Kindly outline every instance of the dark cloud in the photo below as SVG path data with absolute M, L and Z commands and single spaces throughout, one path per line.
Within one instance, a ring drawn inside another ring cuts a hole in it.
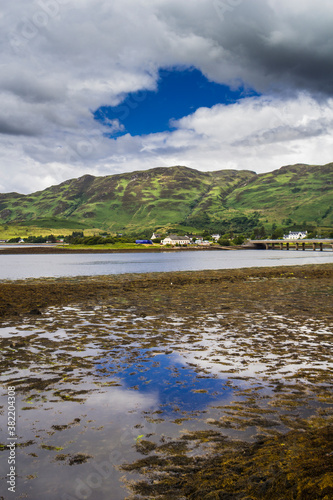
M 191 13 L 187 13 L 182 2 L 165 2 L 162 9 L 164 21 L 172 26 L 175 32 L 195 33 L 204 39 L 211 39 L 216 45 L 216 53 L 220 52 L 215 61 L 210 60 L 202 61 L 202 67 L 211 78 L 223 82 L 243 82 L 263 92 L 271 91 L 307 91 L 314 93 L 333 95 L 333 36 L 332 32 L 333 14 L 333 4 L 324 0 L 315 4 L 309 0 L 302 1 L 298 0 L 289 1 L 285 0 L 245 0 L 241 1 L 213 0 L 211 4 L 215 10 L 215 17 L 213 11 L 199 2 L 195 2 L 196 8 L 191 8 Z
M 89 171 L 95 173 L 125 169 L 148 168 L 151 163 L 165 165 L 189 161 L 194 168 L 244 168 L 244 158 L 249 157 L 245 142 L 252 137 L 253 123 L 243 119 L 248 105 L 257 122 L 255 128 L 260 148 L 270 143 L 277 149 L 256 151 L 257 157 L 271 169 L 282 163 L 297 161 L 323 163 L 330 160 L 323 156 L 331 147 L 331 125 L 320 127 L 320 119 L 327 111 L 329 124 L 332 112 L 333 80 L 333 4 L 331 0 L 244 0 L 140 0 L 87 0 L 77 3 L 66 0 L 39 0 L 35 2 L 17 0 L 4 4 L 0 16 L 0 152 L 5 170 L 10 165 L 13 172 L 23 162 L 31 183 L 43 188 L 46 181 L 55 183 L 65 179 L 72 168 L 72 177 Z M 92 113 L 101 106 L 118 104 L 126 94 L 157 88 L 159 68 L 195 67 L 201 70 L 210 80 L 235 86 L 244 85 L 264 94 L 254 103 L 207 111 L 202 130 L 200 112 L 178 123 L 179 131 L 142 138 L 126 136 L 116 141 L 105 138 L 106 125 L 93 120 Z M 316 117 L 317 125 L 292 125 L 300 113 L 303 121 L 308 124 L 313 113 Z M 216 117 L 224 135 L 219 136 L 209 125 Z M 309 158 L 296 158 L 303 150 L 299 142 L 308 139 L 304 152 Z M 8 185 L 20 178 L 22 174 L 5 178 Z M 227 126 L 236 133 L 236 139 L 228 133 Z M 47 167 L 52 173 L 49 178 L 44 174 Z M 260 170 L 250 163 L 249 169 Z M 28 181 L 21 184 L 26 191 Z M 232 146 L 237 141 L 244 146 Z M 221 157 L 228 157 L 222 165 Z
M 22 123 L 10 123 L 9 119 L 8 121 L 7 121 L 0 117 L 0 134 L 18 136 L 37 136 L 40 132 L 40 131 L 28 124 Z
M 64 99 L 66 92 L 66 87 L 64 82 L 58 81 L 56 75 L 52 78 L 32 74 L 23 67 L 18 68 L 16 64 L 14 68 L 7 67 L 7 73 L 0 75 L 0 88 L 4 91 L 10 92 L 28 103 L 36 103 L 58 102 Z

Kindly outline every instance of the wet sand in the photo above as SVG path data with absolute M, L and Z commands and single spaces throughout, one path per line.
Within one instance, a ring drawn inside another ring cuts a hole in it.
M 111 438 L 108 420 L 91 424 L 87 403 L 99 393 L 119 395 L 124 382 L 117 378 L 122 372 L 132 394 L 143 394 L 145 384 L 154 386 L 160 381 L 152 379 L 159 362 L 176 353 L 184 358 L 184 370 L 169 366 L 171 377 L 164 383 L 185 386 L 177 405 L 172 398 L 141 413 L 130 407 L 130 438 L 121 452 L 117 465 L 126 476 L 126 482 L 133 494 L 125 498 L 194 499 L 318 499 L 329 500 L 333 494 L 333 444 L 332 371 L 333 265 L 325 265 L 250 269 L 26 280 L 0 283 L 0 310 L 2 324 L 11 334 L 0 342 L 3 369 L 8 373 L 7 380 L 25 400 L 22 413 L 38 421 L 45 411 L 60 404 L 63 418 L 71 405 L 78 405 L 70 413 L 49 430 L 45 423 L 44 439 L 40 439 L 41 431 L 29 441 L 28 432 L 22 445 L 37 463 L 40 457 L 53 457 L 47 467 L 61 466 L 64 480 L 72 465 L 82 468 L 82 477 L 91 472 L 90 463 L 105 460 L 100 454 Z M 27 462 L 24 483 L 29 498 L 39 498 L 33 485 L 47 476 L 49 483 L 49 498 L 61 498 L 61 491 L 54 495 L 49 478 L 43 470 L 34 478 Z M 93 441 L 84 445 L 68 444 L 67 432 L 92 433 Z M 106 481 L 96 493 L 100 499 L 108 498 L 109 487 Z M 193 407 L 187 409 L 179 403 L 190 393 L 193 397 Z M 195 376 L 188 389 L 182 372 L 189 375 L 191 368 Z M 216 386 L 229 397 L 223 403 L 219 401 Z M 210 395 L 210 405 L 199 402 Z M 133 472 L 142 476 L 130 482 Z M 93 377 L 94 385 L 87 385 L 88 377 Z

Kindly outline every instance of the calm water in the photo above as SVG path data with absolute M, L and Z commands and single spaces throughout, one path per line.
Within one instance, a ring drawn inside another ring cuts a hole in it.
M 267 266 L 316 264 L 333 262 L 333 251 L 322 252 L 286 250 L 243 250 L 225 251 L 217 250 L 215 251 L 188 251 L 184 252 L 138 253 L 89 254 L 39 255 L 2 255 L 0 250 L 0 279 L 17 279 L 47 277 L 78 276 L 87 276 L 113 274 L 201 270 L 226 269 Z

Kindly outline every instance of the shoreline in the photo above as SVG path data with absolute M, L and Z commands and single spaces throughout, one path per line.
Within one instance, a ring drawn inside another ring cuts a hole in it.
M 123 248 L 115 249 L 91 248 L 86 249 L 82 248 L 74 249 L 76 248 L 56 247 L 35 247 L 37 248 L 29 247 L 20 247 L 0 248 L 0 255 L 23 254 L 83 254 L 106 253 L 136 253 L 140 252 L 146 253 L 150 253 L 182 251 L 205 251 L 220 250 L 243 249 L 239 246 L 235 247 L 198 247 L 188 248 L 184 247 L 168 248 L 163 247 L 159 248 L 151 248 L 141 247 L 130 249 Z
M 196 290 L 197 286 L 212 288 L 212 286 L 237 289 L 238 295 L 243 295 L 249 284 L 253 285 L 264 282 L 267 289 L 267 281 L 273 288 L 268 290 L 270 294 L 279 289 L 278 284 L 282 282 L 287 290 L 289 283 L 298 281 L 300 290 L 304 288 L 304 284 L 310 280 L 321 280 L 326 283 L 333 280 L 333 264 L 319 264 L 292 266 L 261 267 L 196 271 L 157 272 L 153 273 L 131 273 L 111 275 L 60 277 L 54 278 L 50 277 L 32 278 L 17 280 L 4 280 L 0 282 L 0 318 L 25 314 L 40 314 L 43 309 L 52 306 L 63 306 L 76 302 L 88 302 L 107 297 L 142 295 L 150 296 L 155 293 L 164 293 L 169 294 L 184 289 L 187 296 L 190 289 Z M 297 294 L 297 285 L 295 292 Z

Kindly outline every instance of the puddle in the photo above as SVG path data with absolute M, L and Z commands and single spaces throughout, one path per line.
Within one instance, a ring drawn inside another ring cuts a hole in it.
M 208 404 L 231 397 L 232 389 L 225 383 L 228 381 L 201 374 L 200 370 L 195 370 L 187 364 L 185 358 L 178 354 L 166 354 L 153 350 L 142 350 L 134 348 L 134 352 L 131 353 L 131 359 L 124 357 L 116 364 L 111 363 L 107 360 L 101 360 L 101 364 L 97 365 L 98 373 L 125 387 L 138 391 L 145 396 L 153 395 L 162 409 L 161 414 L 170 416 L 174 413 L 181 413 L 205 410 Z

